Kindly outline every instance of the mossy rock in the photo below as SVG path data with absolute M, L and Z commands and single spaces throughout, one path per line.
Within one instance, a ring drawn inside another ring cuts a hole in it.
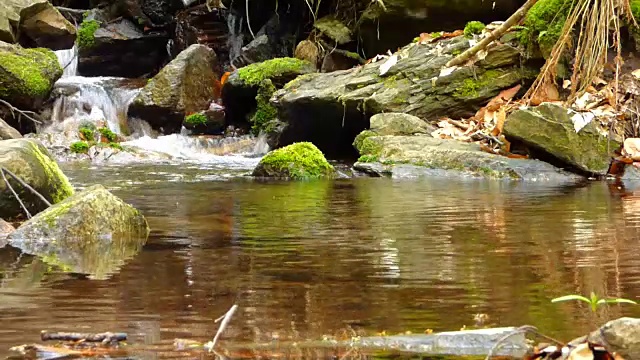
M 90 274 L 98 278 L 103 278 L 118 268 L 123 261 L 135 255 L 146 241 L 149 231 L 147 221 L 139 211 L 111 193 L 101 185 L 94 185 L 45 210 L 23 224 L 9 236 L 9 243 L 27 253 L 39 256 L 46 262 L 74 272 Z
M 327 16 L 317 20 L 314 24 L 314 28 L 315 28 L 333 41 L 341 45 L 345 44 L 353 40 L 352 31 L 340 20 L 333 16 Z
M 278 89 L 288 82 L 303 74 L 311 73 L 316 71 L 315 67 L 307 61 L 294 58 L 277 58 L 262 62 L 251 64 L 237 70 L 230 76 L 225 84 L 225 87 L 232 87 L 236 86 L 245 87 L 253 87 L 257 89 L 263 80 L 270 79 Z
M 548 57 L 553 47 L 558 40 L 567 17 L 573 3 L 571 0 L 539 0 L 527 13 L 523 23 L 523 27 L 519 32 L 519 40 L 531 53 L 539 50 L 544 57 Z
M 267 177 L 297 179 L 309 179 L 329 177 L 333 176 L 334 172 L 334 168 L 329 164 L 320 150 L 314 144 L 307 142 L 301 142 L 292 144 L 270 152 L 263 157 L 253 172 L 253 176 L 260 177 Z
M 20 108 L 31 110 L 37 110 L 50 93 L 54 84 L 62 75 L 62 69 L 54 52 L 48 49 L 40 48 L 25 49 L 19 46 L 0 42 L 0 98 L 7 101 Z
M 37 191 L 53 204 L 60 202 L 74 193 L 73 189 L 68 179 L 62 172 L 45 147 L 38 141 L 31 139 L 0 140 L 0 165 L 13 173 Z M 0 181 L 0 217 L 10 219 L 25 216 L 20 205 L 6 185 L 5 181 Z M 10 180 L 11 185 L 32 215 L 46 209 L 47 205 L 30 191 L 14 180 Z
M 520 141 L 553 157 L 564 163 L 569 167 L 593 174 L 603 175 L 607 173 L 614 151 L 620 147 L 620 142 L 606 137 L 593 121 L 577 132 L 571 118 L 575 115 L 573 111 L 551 103 L 543 103 L 537 107 L 518 110 L 509 115 L 504 127 L 504 132 L 508 139 Z

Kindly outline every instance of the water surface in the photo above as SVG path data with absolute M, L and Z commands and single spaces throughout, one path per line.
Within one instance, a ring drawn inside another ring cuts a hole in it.
M 640 229 L 640 186 L 623 188 L 603 182 L 576 187 L 475 180 L 417 180 L 363 179 L 305 182 L 257 182 L 243 176 L 250 170 L 186 165 L 99 167 L 66 166 L 65 171 L 78 188 L 100 182 L 144 212 L 153 231 L 143 250 L 106 280 L 93 280 L 65 273 L 37 262 L 26 262 L 11 251 L 0 252 L 0 357 L 5 357 L 10 346 L 38 341 L 41 329 L 84 332 L 123 331 L 130 334 L 131 342 L 143 345 L 142 358 L 194 357 L 171 351 L 174 337 L 206 341 L 214 335 L 217 326 L 213 321 L 235 303 L 240 307 L 223 338 L 223 343 L 284 341 L 364 334 L 452 330 L 474 326 L 474 314 L 489 314 L 488 326 L 536 325 L 545 334 L 566 340 L 586 332 L 607 317 L 640 316 L 640 310 L 629 306 L 612 306 L 598 316 L 590 315 L 587 307 L 577 303 L 551 304 L 550 298 L 571 293 L 590 293 L 638 299 L 640 295 Z

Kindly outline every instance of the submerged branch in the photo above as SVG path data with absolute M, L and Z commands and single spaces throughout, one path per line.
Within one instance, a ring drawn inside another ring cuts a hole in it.
M 208 344 L 210 353 L 213 350 L 222 332 L 225 330 L 233 315 L 239 306 L 235 304 L 222 316 L 214 321 L 216 323 L 221 321 L 220 326 L 212 342 Z
M 4 100 L 0 99 L 0 104 L 2 104 L 8 107 L 12 114 L 13 116 L 15 112 L 17 112 L 21 115 L 25 116 L 28 119 L 32 121 L 37 124 L 42 124 L 42 122 L 29 115 L 29 114 L 36 115 L 35 113 L 31 111 L 21 110 L 17 108 L 8 102 Z
M 103 333 L 73 333 L 57 332 L 53 332 L 41 331 L 41 341 L 47 341 L 51 340 L 56 341 L 74 341 L 97 342 L 109 343 L 113 342 L 126 341 L 127 339 L 127 333 L 113 333 L 109 332 Z
M 24 187 L 29 190 L 41 200 L 49 207 L 53 205 L 45 198 L 45 197 L 32 187 L 21 179 L 19 177 L 9 170 L 3 167 L 0 168 L 0 169 L 3 174 L 3 178 L 4 177 L 4 173 L 8 174 L 11 177 Z
M 5 175 L 5 170 L 4 168 L 0 168 L 0 173 L 6 185 L 12 193 L 24 211 L 28 219 L 31 219 L 32 216 L 18 195 L 9 182 Z

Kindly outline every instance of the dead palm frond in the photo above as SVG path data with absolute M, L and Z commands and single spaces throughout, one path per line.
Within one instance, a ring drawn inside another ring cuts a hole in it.
M 593 82 L 601 73 L 607 62 L 608 50 L 614 46 L 616 53 L 614 60 L 615 74 L 614 93 L 617 93 L 618 72 L 622 63 L 620 33 L 620 24 L 622 19 L 626 19 L 637 26 L 631 12 L 630 0 L 575 0 L 560 35 L 539 75 L 525 96 L 528 101 L 540 96 L 545 97 L 542 93 L 550 85 L 555 83 L 557 66 L 567 51 L 571 51 L 573 39 L 577 38 L 573 55 L 574 61 L 571 79 L 570 95 L 567 101 L 571 102 L 584 93 Z

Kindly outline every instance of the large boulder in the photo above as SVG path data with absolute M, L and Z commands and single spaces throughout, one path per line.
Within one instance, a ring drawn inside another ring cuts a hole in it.
M 148 237 L 149 231 L 147 221 L 139 211 L 112 194 L 101 185 L 94 185 L 45 210 L 21 225 L 8 239 L 11 245 L 27 253 L 39 256 L 47 263 L 59 266 L 68 271 L 90 274 L 98 278 L 103 278 L 140 250 Z
M 72 195 L 74 191 L 69 181 L 52 158 L 46 148 L 36 140 L 28 139 L 0 140 L 0 166 L 10 171 L 43 196 L 51 203 L 55 204 Z M 15 218 L 24 214 L 22 207 L 6 184 L 4 180 L 0 178 L 0 217 L 7 219 Z M 9 182 L 31 214 L 35 214 L 47 208 L 46 204 L 29 190 L 7 175 Z
M 22 136 L 19 131 L 14 128 L 6 123 L 3 119 L 0 118 L 0 140 L 17 139 L 22 137 Z
M 587 173 L 601 175 L 606 175 L 615 150 L 620 147 L 621 143 L 607 136 L 607 133 L 599 129 L 595 121 L 589 123 L 577 132 L 572 117 L 581 115 L 563 107 L 552 103 L 544 103 L 534 108 L 521 109 L 514 112 L 508 116 L 504 128 L 504 134 L 513 141 L 519 141 L 532 148 L 532 150 L 542 152 L 541 157 L 550 156 L 572 168 Z
M 361 156 L 358 162 L 354 165 L 354 169 L 375 176 L 410 177 L 421 176 L 441 176 L 455 174 L 464 174 L 476 177 L 499 178 L 518 180 L 550 180 L 557 181 L 574 180 L 578 178 L 539 160 L 513 159 L 482 151 L 479 144 L 462 142 L 454 140 L 439 139 L 428 136 L 396 136 L 392 135 L 380 136 L 368 129 L 358 136 L 354 144 Z
M 501 91 L 534 77 L 536 73 L 527 66 L 517 46 L 502 42 L 489 49 L 484 59 L 477 61 L 473 67 L 463 66 L 443 71 L 444 65 L 458 53 L 469 48 L 469 40 L 463 37 L 458 37 L 427 44 L 413 43 L 396 52 L 397 62 L 386 71 L 381 66 L 392 60 L 379 60 L 351 70 L 303 75 L 292 81 L 274 95 L 271 102 L 278 109 L 278 118 L 287 125 L 280 137 L 280 146 L 299 141 L 311 141 L 329 156 L 334 156 L 328 151 L 351 152 L 353 139 L 363 130 L 369 128 L 369 118 L 377 113 L 390 112 L 408 113 L 430 122 L 435 122 L 441 116 L 456 118 L 474 115 L 477 110 Z
M 108 15 L 98 10 L 93 10 L 80 25 L 78 32 L 79 59 L 78 70 L 79 74 L 86 76 L 112 76 L 134 78 L 157 73 L 168 58 L 167 45 L 168 37 L 161 34 L 151 35 L 146 35 L 130 20 L 122 18 L 114 20 L 109 20 Z
M 182 52 L 155 76 L 149 82 L 142 90 L 129 107 L 129 116 L 141 118 L 149 123 L 153 128 L 158 129 L 166 133 L 171 133 L 179 131 L 185 116 L 208 109 L 214 97 L 214 83 L 219 77 L 213 70 L 217 61 L 215 53 L 210 49 L 203 45 L 194 44 Z
M 47 0 L 4 0 L 0 6 L 0 40 L 11 43 L 18 42 L 24 46 L 35 47 L 44 47 L 56 50 L 72 48 L 76 38 L 76 31 L 74 26 Z
M 265 129 L 267 123 L 275 119 L 276 111 L 269 102 L 272 95 L 276 90 L 282 88 L 285 84 L 301 75 L 316 72 L 315 66 L 306 61 L 294 58 L 277 58 L 249 65 L 235 71 L 229 76 L 222 89 L 222 100 L 226 110 L 228 123 L 235 125 L 244 126 L 250 125 L 256 134 Z
M 625 360 L 640 360 L 640 319 L 626 317 L 613 320 L 608 322 L 589 335 L 588 340 L 593 343 L 603 345 L 609 353 L 615 353 Z
M 405 135 L 426 134 L 430 134 L 436 129 L 425 121 L 413 115 L 401 113 L 381 113 L 375 115 L 370 118 L 370 130 L 375 132 L 379 135 Z
M 334 168 L 329 164 L 320 150 L 311 143 L 297 143 L 269 152 L 263 157 L 253 172 L 253 176 L 295 179 L 305 179 L 329 177 L 334 174 Z
M 17 45 L 13 45 L 0 41 L 0 88 L 0 99 L 7 101 L 19 108 L 27 110 L 37 110 L 50 93 L 56 80 L 62 76 L 62 69 L 54 52 L 48 49 L 39 48 L 25 49 Z

